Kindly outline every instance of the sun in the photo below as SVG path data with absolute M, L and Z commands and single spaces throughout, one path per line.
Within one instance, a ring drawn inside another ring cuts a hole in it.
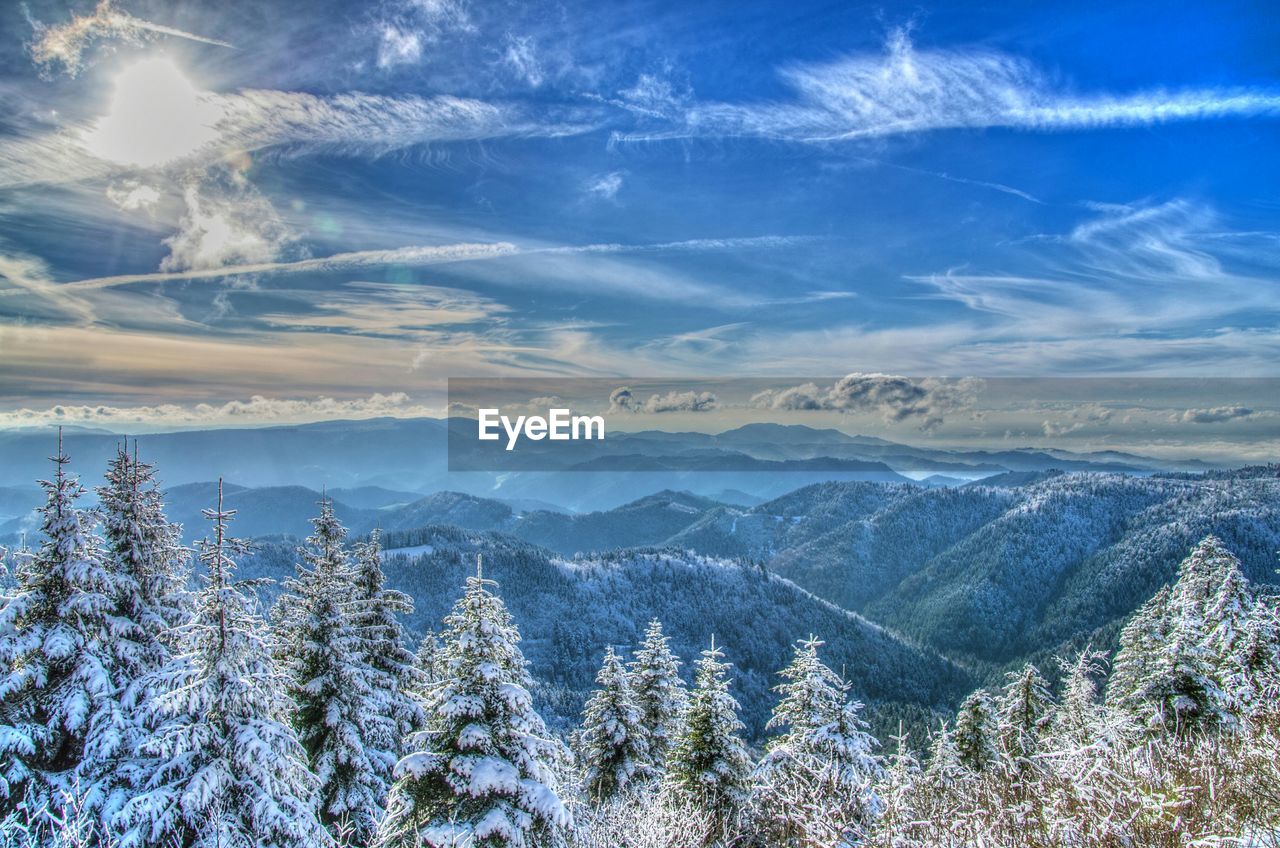
M 184 158 L 216 140 L 218 133 L 216 125 L 223 116 L 222 109 L 205 94 L 198 90 L 170 58 L 162 55 L 139 60 L 124 69 L 117 75 L 108 113 L 83 135 L 83 141 L 87 150 L 96 157 L 122 165 L 144 168 L 158 167 Z

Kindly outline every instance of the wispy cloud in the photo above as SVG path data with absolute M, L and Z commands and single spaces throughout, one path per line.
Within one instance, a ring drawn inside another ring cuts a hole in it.
M 650 244 L 605 243 L 573 246 L 521 247 L 509 242 L 469 243 L 435 246 L 412 246 L 393 249 L 346 252 L 324 257 L 285 261 L 248 263 L 93 278 L 58 284 L 56 290 L 65 295 L 73 292 L 140 284 L 229 278 L 254 275 L 353 272 L 369 268 L 394 266 L 415 267 L 523 257 L 531 259 L 581 256 L 640 255 L 651 254 L 792 248 L 812 240 L 807 237 L 762 236 L 748 238 L 702 239 Z M 706 297 L 708 291 L 691 283 L 665 287 L 631 269 L 631 282 L 619 278 L 618 282 L 626 291 L 658 299 L 694 299 Z M 609 282 L 610 277 L 594 277 L 590 282 L 595 285 Z M 10 293 L 0 288 L 0 297 Z
M 172 124 L 174 113 L 145 110 L 128 123 L 128 136 L 107 147 L 99 143 L 101 128 L 111 115 L 94 124 L 36 133 L 11 140 L 0 154 L 0 188 L 37 184 L 57 184 L 132 172 L 141 169 L 214 165 L 232 154 L 272 148 L 287 156 L 311 153 L 378 156 L 419 145 L 487 140 L 501 137 L 573 135 L 589 127 L 569 117 L 562 121 L 548 115 L 528 115 L 514 107 L 449 96 L 399 97 L 354 93 L 327 96 L 272 90 L 248 90 L 230 94 L 194 92 L 193 108 L 175 117 L 195 122 L 187 136 L 197 141 L 187 148 L 170 150 L 170 156 L 144 162 L 112 156 L 117 149 L 133 155 L 151 136 L 172 139 L 185 129 Z
M 619 171 L 615 171 L 596 176 L 588 181 L 585 190 L 588 195 L 609 201 L 616 200 L 617 196 L 623 185 L 625 177 L 625 172 Z
M 680 126 L 651 133 L 619 133 L 620 141 L 688 137 L 749 137 L 802 142 L 854 140 L 949 129 L 1004 127 L 1040 131 L 1148 125 L 1183 120 L 1280 115 L 1280 85 L 1086 94 L 1072 91 L 1025 59 L 989 49 L 917 49 L 904 30 L 892 32 L 883 53 L 856 55 L 830 63 L 794 65 L 781 70 L 782 79 L 796 95 L 791 100 L 750 103 L 701 102 L 688 105 L 679 115 Z
M 33 60 L 39 65 L 48 68 L 60 66 L 69 74 L 75 75 L 83 68 L 85 51 L 97 41 L 116 41 L 135 44 L 160 36 L 169 36 L 220 47 L 233 48 L 229 43 L 134 17 L 118 9 L 111 0 L 100 0 L 93 13 L 86 16 L 76 16 L 65 24 L 46 26 L 36 23 L 37 37 L 31 49 Z

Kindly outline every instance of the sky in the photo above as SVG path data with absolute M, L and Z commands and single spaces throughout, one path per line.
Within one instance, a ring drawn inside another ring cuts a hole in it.
M 1130 3 L 1123 2 L 894 4 L 764 2 L 506 3 L 471 0 L 381 0 L 377 2 L 46 2 L 0 3 L 0 427 L 66 422 L 157 427 L 439 413 L 446 377 L 746 377 L 866 374 L 965 377 L 1280 377 L 1280 9 L 1268 2 Z M 1244 418 L 1256 453 L 1267 397 L 1184 397 L 1160 414 L 1187 415 L 1187 440 L 1216 440 Z M 1199 415 L 1215 409 L 1249 409 L 1248 415 Z

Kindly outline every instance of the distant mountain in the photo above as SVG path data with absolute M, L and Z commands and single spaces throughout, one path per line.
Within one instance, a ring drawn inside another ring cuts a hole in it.
M 223 483 L 224 508 L 237 510 L 235 533 L 245 538 L 277 534 L 286 534 L 302 539 L 313 531 L 310 519 L 317 515 L 321 493 L 301 486 L 284 486 L 252 488 Z M 203 518 L 202 511 L 217 503 L 217 484 L 205 482 L 178 486 L 166 490 L 166 512 L 171 520 L 183 524 L 185 540 L 190 543 L 205 536 L 209 522 Z M 352 507 L 334 499 L 335 514 L 348 526 L 364 528 L 374 521 L 374 511 Z
M 414 556 L 388 555 L 386 568 L 390 584 L 416 598 L 416 611 L 410 623 L 418 630 L 436 629 L 458 595 L 466 577 L 474 572 L 475 553 L 484 552 L 485 576 L 495 580 L 522 633 L 524 649 L 538 684 L 534 694 L 540 710 L 560 729 L 577 721 L 606 644 L 628 651 L 639 643 L 650 617 L 661 618 L 689 677 L 690 664 L 714 636 L 733 664 L 733 692 L 741 701 L 750 737 L 760 739 L 775 696 L 771 691 L 795 641 L 815 633 L 825 640 L 824 658 L 850 678 L 855 695 L 868 703 L 878 731 L 896 731 L 899 718 L 920 729 L 931 723 L 930 709 L 950 709 L 972 683 L 970 675 L 932 651 L 920 649 L 876 625 L 817 598 L 779 576 L 732 561 L 659 550 L 629 551 L 582 559 L 562 560 L 535 546 L 505 536 L 438 527 L 426 530 L 420 539 L 425 552 Z M 267 542 L 254 556 L 241 561 L 240 576 L 278 578 L 292 573 L 292 544 Z
M 335 499 L 354 507 L 366 509 L 380 509 L 408 504 L 423 498 L 423 493 L 418 493 L 393 490 L 378 486 L 360 486 L 351 488 L 337 488 L 329 490 L 329 494 Z
M 911 446 L 882 439 L 796 425 L 751 424 L 721 433 L 611 432 L 603 442 L 527 442 L 508 455 L 499 443 L 474 441 L 474 422 L 466 419 L 374 419 L 262 428 L 171 432 L 140 436 L 142 455 L 159 466 L 164 483 L 173 486 L 223 478 L 250 487 L 301 486 L 350 494 L 351 507 L 376 508 L 412 501 L 387 492 L 409 494 L 454 491 L 512 502 L 535 500 L 576 511 L 608 509 L 661 490 L 689 490 L 706 496 L 733 489 L 754 498 L 770 499 L 801 487 L 831 480 L 905 482 L 907 476 L 941 475 L 965 481 L 1005 472 L 1112 471 L 1137 474 L 1204 470 L 1204 463 L 1166 461 L 1117 452 L 1087 454 L 1035 449 L 980 451 Z M 48 474 L 54 435 L 50 429 L 0 431 L 0 486 L 25 487 Z M 89 484 L 96 483 L 122 436 L 94 431 L 67 430 L 64 441 L 75 471 Z M 449 471 L 448 432 L 464 437 L 455 446 L 458 469 L 469 459 L 497 456 L 515 464 L 509 470 Z

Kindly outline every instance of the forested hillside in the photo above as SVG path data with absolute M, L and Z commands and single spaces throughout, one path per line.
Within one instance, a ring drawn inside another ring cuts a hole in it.
M 595 676 L 600 655 L 609 644 L 625 653 L 641 642 L 645 623 L 656 617 L 666 624 L 676 654 L 693 658 L 712 635 L 726 648 L 739 672 L 733 688 L 741 701 L 749 738 L 760 739 L 769 713 L 771 678 L 798 638 L 821 632 L 832 658 L 846 672 L 858 697 L 869 703 L 878 728 L 893 729 L 900 719 L 923 729 L 931 720 L 931 710 L 949 710 L 972 680 L 969 674 L 932 651 L 916 648 L 870 622 L 817 598 L 757 566 L 675 550 L 630 550 L 562 560 L 538 547 L 498 534 L 469 532 L 447 527 L 430 527 L 412 535 L 412 553 L 388 552 L 384 565 L 389 584 L 415 598 L 415 611 L 405 622 L 419 634 L 437 629 L 459 585 L 474 568 L 476 553 L 484 553 L 487 574 L 498 583 L 525 636 L 525 648 L 547 720 L 563 728 L 575 721 Z M 279 580 L 292 574 L 296 542 L 264 540 L 240 562 L 242 575 Z M 277 590 L 267 587 L 263 592 L 268 601 Z

